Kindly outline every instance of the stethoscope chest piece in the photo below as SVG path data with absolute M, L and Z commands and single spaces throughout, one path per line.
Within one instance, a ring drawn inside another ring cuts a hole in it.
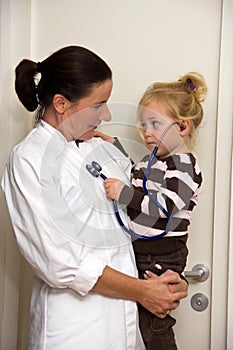
M 102 169 L 101 165 L 98 162 L 94 161 L 93 160 L 91 164 L 86 164 L 86 168 L 91 175 L 97 178 L 98 177 L 100 176 L 102 179 L 106 179 L 106 176 L 105 175 L 101 173 Z

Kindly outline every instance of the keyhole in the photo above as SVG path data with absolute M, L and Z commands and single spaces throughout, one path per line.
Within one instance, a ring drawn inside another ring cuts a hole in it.
M 190 302 L 193 309 L 197 311 L 204 311 L 208 306 L 209 301 L 208 300 L 207 296 L 202 293 L 197 293 L 193 295 Z

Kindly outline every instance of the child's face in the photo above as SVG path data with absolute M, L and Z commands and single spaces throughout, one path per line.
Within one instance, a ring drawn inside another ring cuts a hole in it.
M 180 129 L 178 123 L 171 125 L 175 121 L 171 117 L 167 116 L 167 112 L 163 106 L 157 104 L 155 100 L 148 105 L 148 106 L 143 109 L 141 117 L 141 124 L 143 135 L 145 142 L 147 148 L 152 152 L 154 148 L 157 144 L 166 128 L 170 125 L 171 126 L 167 131 L 162 139 L 157 152 L 157 157 L 165 157 L 172 154 L 185 151 L 183 149 L 184 144 L 182 138 L 179 133 Z

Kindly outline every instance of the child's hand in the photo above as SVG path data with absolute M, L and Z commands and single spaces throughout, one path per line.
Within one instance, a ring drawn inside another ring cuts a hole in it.
M 123 182 L 118 179 L 114 178 L 108 178 L 104 180 L 104 185 L 107 197 L 110 199 L 115 200 L 119 200 L 120 194 L 122 190 L 125 185 Z
M 94 137 L 99 137 L 101 138 L 105 141 L 107 141 L 111 143 L 114 143 L 115 139 L 113 137 L 103 133 L 97 130 L 95 130 Z

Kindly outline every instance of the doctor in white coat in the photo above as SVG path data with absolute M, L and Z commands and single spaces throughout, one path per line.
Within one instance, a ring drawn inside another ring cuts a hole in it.
M 112 74 L 110 69 L 100 57 L 85 48 L 74 46 L 69 46 L 55 52 L 42 62 L 36 63 L 30 60 L 22 60 L 16 68 L 15 88 L 20 100 L 27 110 L 32 111 L 36 110 L 36 126 L 12 151 L 3 176 L 2 184 L 19 249 L 32 267 L 35 277 L 31 301 L 30 316 L 29 350 L 140 350 L 144 349 L 137 321 L 137 301 L 161 318 L 179 305 L 179 300 L 187 296 L 187 285 L 176 273 L 168 272 L 162 276 L 147 280 L 138 280 L 130 237 L 119 227 L 112 208 L 112 203 L 106 199 L 102 180 L 93 178 L 86 169 L 86 165 L 94 160 L 101 164 L 107 176 L 118 177 L 127 183 L 129 179 L 130 165 L 128 160 L 113 146 L 97 138 L 93 138 L 95 130 L 102 120 L 109 121 L 111 117 L 106 104 L 112 89 Z M 121 210 L 121 214 L 124 219 L 126 214 Z

